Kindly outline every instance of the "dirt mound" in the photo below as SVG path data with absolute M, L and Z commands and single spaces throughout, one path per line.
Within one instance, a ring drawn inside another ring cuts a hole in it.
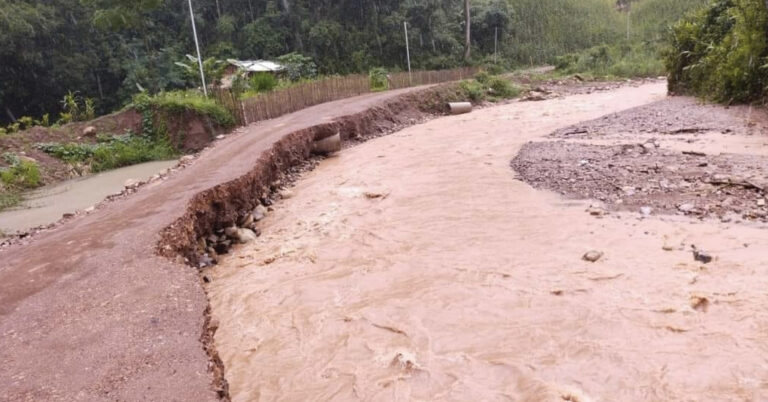
M 712 216 L 725 220 L 744 219 L 768 222 L 765 196 L 768 185 L 764 175 L 768 168 L 768 158 L 762 156 L 727 154 L 716 156 L 693 153 L 686 153 L 658 148 L 653 143 L 606 146 L 557 141 L 525 144 L 510 165 L 522 179 L 535 187 L 551 190 L 572 198 L 588 198 L 600 200 L 615 208 L 652 213 L 683 214 L 701 217 Z
M 748 106 L 737 106 L 726 108 L 716 105 L 703 104 L 694 98 L 686 97 L 673 97 L 618 113 L 609 114 L 600 118 L 559 129 L 549 136 L 555 138 L 599 138 L 607 135 L 620 134 L 633 135 L 647 133 L 655 133 L 667 135 L 682 134 L 701 134 L 714 132 L 728 134 L 751 135 L 766 131 L 768 124 L 764 114 L 752 113 L 754 109 Z

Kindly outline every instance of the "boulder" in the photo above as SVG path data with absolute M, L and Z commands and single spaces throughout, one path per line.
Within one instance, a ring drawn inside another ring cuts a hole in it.
M 96 127 L 92 126 L 86 126 L 82 131 L 82 135 L 85 136 L 92 136 L 96 134 L 98 132 L 97 131 Z

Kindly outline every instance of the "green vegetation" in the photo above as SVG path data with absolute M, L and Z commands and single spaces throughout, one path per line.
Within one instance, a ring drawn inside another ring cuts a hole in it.
M 412 69 L 445 69 L 469 64 L 486 67 L 490 73 L 499 73 L 508 67 L 552 63 L 556 57 L 605 44 L 613 48 L 627 41 L 627 18 L 630 22 L 629 42 L 634 46 L 658 41 L 669 25 L 685 11 L 706 0 L 632 0 L 630 14 L 616 6 L 618 0 L 470 0 L 471 58 L 465 61 L 464 0 L 405 1 L 401 0 L 362 0 L 355 2 L 332 2 L 320 5 L 308 0 L 229 0 L 193 2 L 208 83 L 218 82 L 227 58 L 279 60 L 287 65 L 286 77 L 292 82 L 327 75 L 367 72 L 377 66 L 392 71 L 406 69 L 403 21 L 409 25 Z M 124 107 L 138 92 L 151 95 L 199 87 L 196 62 L 186 55 L 194 52 L 188 8 L 178 2 L 155 0 L 0 0 L 0 106 L 0 124 L 8 125 L 25 115 L 39 120 L 47 112 L 62 122 L 78 120 L 80 115 L 102 114 Z M 65 96 L 76 93 L 83 98 L 76 110 L 71 102 L 60 102 Z M 633 62 L 629 57 L 615 63 Z M 498 37 L 498 54 L 493 52 Z M 617 70 L 632 71 L 620 66 Z
M 119 136 L 100 137 L 100 142 L 96 144 L 68 143 L 63 144 L 53 143 L 46 143 L 36 144 L 37 148 L 51 155 L 71 164 L 80 163 L 89 165 L 93 173 L 150 161 L 170 159 L 176 157 L 178 153 L 165 138 L 151 138 L 129 134 Z
M 0 167 L 0 210 L 11 207 L 17 204 L 21 201 L 20 193 L 25 190 L 37 187 L 41 184 L 41 175 L 37 164 L 33 161 L 23 159 L 12 153 L 6 153 L 2 155 L 3 163 L 7 165 L 6 167 Z
M 483 71 L 476 75 L 474 79 L 470 80 L 464 80 L 459 84 L 459 88 L 465 97 L 470 99 L 475 102 L 486 100 L 493 102 L 516 97 L 521 93 L 521 89 L 513 84 L 509 79 L 499 76 L 491 75 Z
M 665 63 L 670 75 L 669 85 L 672 92 L 686 92 L 717 101 L 730 103 L 764 100 L 768 97 L 768 45 L 766 41 L 768 34 L 768 12 L 764 0 L 716 0 L 711 3 L 709 7 L 690 14 L 675 25 L 665 55 Z
M 618 46 L 601 45 L 582 52 L 565 55 L 557 58 L 556 65 L 558 71 L 565 74 L 582 73 L 588 73 L 594 76 L 603 77 L 654 77 L 666 74 L 664 66 L 655 47 L 650 45 Z
M 380 67 L 376 67 L 369 71 L 369 77 L 370 87 L 373 92 L 388 90 L 389 86 L 387 75 L 388 73 L 386 69 Z
M 231 113 L 224 107 L 211 98 L 206 98 L 196 91 L 184 91 L 162 92 L 152 96 L 143 93 L 135 96 L 132 105 L 145 115 L 155 113 L 169 113 L 175 115 L 182 115 L 188 112 L 207 117 L 221 127 L 230 127 L 234 126 L 235 122 Z M 144 125 L 145 134 L 149 134 L 146 126 L 151 123 L 148 118 L 145 118 Z

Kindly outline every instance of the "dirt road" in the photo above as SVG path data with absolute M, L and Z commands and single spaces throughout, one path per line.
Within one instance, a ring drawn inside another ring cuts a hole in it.
M 144 400 L 163 401 L 195 401 L 218 400 L 209 359 L 201 341 L 207 302 L 196 270 L 155 255 L 160 232 L 182 215 L 193 196 L 201 191 L 242 176 L 251 170 L 262 153 L 287 134 L 349 114 L 357 113 L 413 90 L 407 89 L 363 96 L 320 105 L 242 129 L 205 151 L 196 162 L 164 181 L 153 183 L 129 198 L 108 204 L 94 213 L 75 220 L 53 231 L 42 233 L 27 245 L 13 246 L 0 252 L 0 401 Z
M 559 128 L 661 99 L 666 91 L 663 83 L 539 102 L 516 103 L 436 120 L 351 148 L 324 162 L 297 184 L 291 197 L 279 202 L 263 222 L 263 235 L 256 242 L 240 247 L 207 273 L 213 280 L 207 287 L 219 329 L 215 337 L 234 401 L 269 400 L 525 400 L 530 401 L 765 400 L 768 396 L 766 356 L 768 352 L 768 271 L 766 229 L 677 216 L 642 217 L 634 211 L 595 217 L 585 211 L 591 201 L 572 201 L 517 180 L 509 162 L 527 141 L 540 140 Z M 709 265 L 694 261 L 689 247 L 693 244 L 715 256 Z M 592 249 L 604 254 L 596 263 L 584 261 L 581 256 Z

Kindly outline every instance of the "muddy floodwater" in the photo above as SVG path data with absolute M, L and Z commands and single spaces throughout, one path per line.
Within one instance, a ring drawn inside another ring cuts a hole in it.
M 213 281 L 206 286 L 219 328 L 214 341 L 224 363 L 233 401 L 423 400 L 468 401 L 562 401 L 767 400 L 768 391 L 768 232 L 758 227 L 676 216 L 641 217 L 639 213 L 619 212 L 597 217 L 585 212 L 591 201 L 568 200 L 518 180 L 509 163 L 526 141 L 541 140 L 558 128 L 664 98 L 665 84 L 650 84 L 587 95 L 578 95 L 542 102 L 520 102 L 439 119 L 358 145 L 324 161 L 293 188 L 293 197 L 278 202 L 262 223 L 259 241 L 238 247 L 208 273 Z M 715 260 L 706 265 L 693 260 L 691 244 L 711 254 Z M 603 253 L 597 262 L 587 262 L 581 257 L 591 249 Z M 723 136 L 721 141 L 739 141 L 733 136 Z
M 42 188 L 25 194 L 25 200 L 17 207 L 0 213 L 0 231 L 7 233 L 22 232 L 31 228 L 56 222 L 66 213 L 72 213 L 79 209 L 85 209 L 101 201 L 107 196 L 123 189 L 125 182 L 129 179 L 144 180 L 176 164 L 176 160 L 143 163 L 71 180 Z

